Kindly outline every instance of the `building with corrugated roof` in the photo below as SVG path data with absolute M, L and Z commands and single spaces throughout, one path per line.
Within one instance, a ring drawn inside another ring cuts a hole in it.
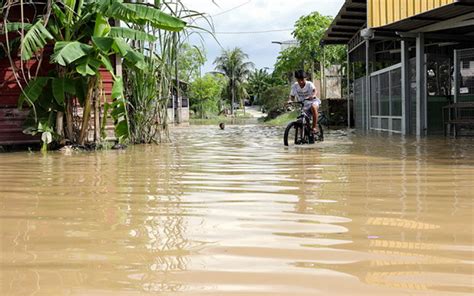
M 347 62 L 349 66 L 347 76 L 349 86 L 347 95 L 350 101 L 348 109 L 350 122 L 359 130 L 374 130 L 420 136 L 446 132 L 454 135 L 472 130 L 474 122 L 474 1 L 470 0 L 346 0 L 344 4 L 323 38 L 323 45 L 338 44 L 346 44 L 348 49 Z

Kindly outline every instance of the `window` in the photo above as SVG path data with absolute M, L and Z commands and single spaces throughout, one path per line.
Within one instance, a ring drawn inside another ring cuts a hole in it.
M 428 96 L 449 96 L 451 93 L 451 82 L 452 78 L 451 73 L 451 62 L 450 58 L 446 57 L 430 55 L 429 60 L 427 64 L 427 80 Z

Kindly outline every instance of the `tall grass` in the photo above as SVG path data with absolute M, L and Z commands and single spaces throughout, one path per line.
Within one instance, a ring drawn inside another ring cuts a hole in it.
M 171 0 L 167 1 L 155 1 L 155 5 L 162 11 L 188 22 L 186 29 L 180 32 L 173 32 L 145 26 L 137 26 L 133 28 L 145 31 L 157 37 L 156 42 L 136 42 L 132 45 L 146 56 L 147 67 L 143 70 L 125 68 L 126 95 L 129 103 L 131 141 L 135 143 L 154 143 L 169 141 L 169 124 L 168 105 L 174 100 L 173 96 L 181 97 L 180 82 L 178 78 L 178 55 L 184 43 L 188 40 L 190 35 L 204 31 L 210 32 L 212 28 L 212 23 L 205 14 L 190 10 L 179 0 Z M 210 30 L 192 25 L 196 18 L 202 18 L 207 21 Z

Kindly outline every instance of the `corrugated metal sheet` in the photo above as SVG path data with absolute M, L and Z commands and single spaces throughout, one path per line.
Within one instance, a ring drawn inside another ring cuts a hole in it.
M 414 30 L 446 20 L 454 18 L 474 12 L 474 3 L 468 4 L 466 5 L 467 2 L 461 2 L 459 1 L 454 4 L 442 6 L 436 9 L 433 9 L 423 13 L 404 19 L 400 21 L 394 22 L 383 27 L 384 30 L 399 31 L 401 32 Z M 460 34 L 465 33 L 462 28 L 459 28 L 453 31 L 454 34 Z
M 373 28 L 385 26 L 402 20 L 446 5 L 455 3 L 457 0 L 367 0 L 368 8 L 368 26 Z
M 347 44 L 365 24 L 367 20 L 367 4 L 365 0 L 346 0 L 346 1 L 341 9 L 326 32 L 322 40 L 324 44 Z
M 0 145 L 28 144 L 33 143 L 39 143 L 39 137 L 35 137 L 23 133 L 23 124 L 29 112 L 28 110 L 19 110 L 15 107 L 8 108 L 0 108 Z

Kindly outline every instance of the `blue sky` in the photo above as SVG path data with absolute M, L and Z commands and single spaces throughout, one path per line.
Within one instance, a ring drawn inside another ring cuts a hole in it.
M 242 48 L 249 56 L 249 60 L 255 63 L 257 69 L 267 67 L 272 70 L 281 47 L 271 41 L 283 41 L 292 39 L 291 32 L 297 19 L 312 12 L 317 11 L 324 15 L 335 16 L 343 5 L 344 0 L 239 0 L 214 0 L 219 6 L 214 5 L 212 0 L 182 0 L 187 7 L 211 15 L 219 44 L 207 34 L 202 34 L 203 41 L 207 54 L 207 62 L 202 70 L 203 73 L 214 70 L 212 63 L 221 52 L 223 48 L 227 49 L 237 47 Z M 191 43 L 199 45 L 202 41 L 196 36 L 191 38 Z M 258 33 L 247 33 L 249 32 L 272 31 L 276 32 Z M 201 21 L 198 26 L 206 26 Z M 238 32 L 241 34 L 222 34 Z

